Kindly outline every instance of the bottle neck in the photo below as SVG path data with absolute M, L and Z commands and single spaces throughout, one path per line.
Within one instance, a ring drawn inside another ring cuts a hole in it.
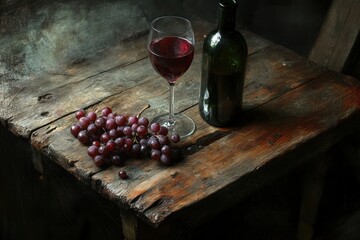
M 227 9 L 225 8 L 220 7 L 219 10 L 218 16 L 219 18 L 218 27 L 218 31 L 234 31 L 236 26 L 236 8 Z

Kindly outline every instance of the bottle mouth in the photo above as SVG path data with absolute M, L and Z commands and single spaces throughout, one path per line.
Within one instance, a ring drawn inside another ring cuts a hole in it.
M 220 0 L 219 3 L 220 7 L 225 10 L 232 10 L 237 8 L 238 4 L 236 0 Z

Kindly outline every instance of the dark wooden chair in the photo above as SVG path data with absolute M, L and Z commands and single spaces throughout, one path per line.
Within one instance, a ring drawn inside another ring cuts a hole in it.
M 310 52 L 308 59 L 331 70 L 348 74 L 348 70 L 350 66 L 354 66 L 359 59 L 354 58 L 354 56 L 359 57 L 360 33 L 359 35 L 360 23 L 360 0 L 333 0 L 330 6 L 326 17 L 323 23 L 313 47 Z M 313 238 L 315 222 L 317 216 L 319 203 L 322 195 L 325 182 L 325 178 L 330 162 L 333 160 L 331 155 L 325 153 L 324 155 L 319 157 L 304 175 L 302 202 L 298 230 L 298 239 L 306 240 Z
M 350 62 L 350 58 L 352 54 L 359 54 L 354 52 L 360 50 L 356 47 L 359 43 L 360 39 L 359 33 L 360 25 L 360 1 L 356 0 L 333 0 L 323 24 L 313 47 L 309 55 L 309 59 L 321 65 L 338 72 L 342 72 Z

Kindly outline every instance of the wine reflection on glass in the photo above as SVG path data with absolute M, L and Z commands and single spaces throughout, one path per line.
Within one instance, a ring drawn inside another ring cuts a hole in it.
M 163 126 L 167 127 L 171 134 L 175 133 L 180 135 L 180 137 L 185 137 L 191 135 L 195 129 L 195 123 L 191 118 L 182 113 L 174 113 L 174 88 L 175 84 L 179 79 L 189 68 L 193 59 L 195 42 L 194 33 L 190 21 L 182 17 L 174 16 L 164 16 L 155 19 L 151 24 L 147 47 L 150 61 L 153 67 L 159 75 L 161 75 L 169 84 L 170 90 L 169 113 L 155 117 L 151 122 L 156 122 Z

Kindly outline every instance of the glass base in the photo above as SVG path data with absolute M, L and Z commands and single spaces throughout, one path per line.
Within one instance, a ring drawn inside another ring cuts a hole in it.
M 173 134 L 177 134 L 182 138 L 189 136 L 195 131 L 195 124 L 193 120 L 189 117 L 184 114 L 180 113 L 176 113 L 174 116 L 174 122 L 172 123 L 169 122 L 169 114 L 166 114 L 155 117 L 152 121 L 152 122 L 156 122 L 163 126 L 167 127 L 170 135 Z

